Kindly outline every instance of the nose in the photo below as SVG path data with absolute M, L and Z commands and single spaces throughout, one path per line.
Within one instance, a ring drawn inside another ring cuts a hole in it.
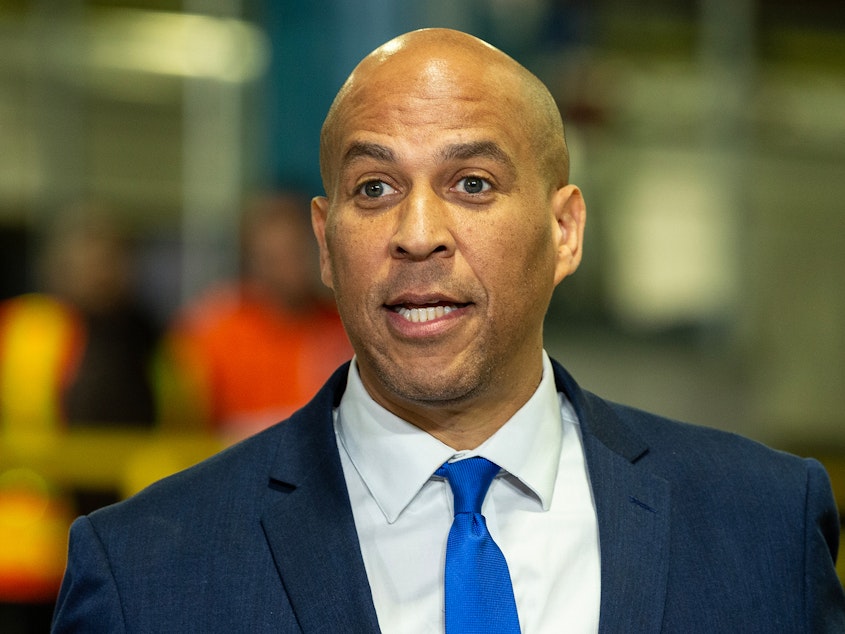
M 424 260 L 430 257 L 449 257 L 454 254 L 455 243 L 451 225 L 451 216 L 447 203 L 428 187 L 417 191 L 412 191 L 409 195 L 396 209 L 398 213 L 396 227 L 390 243 L 390 254 L 396 258 L 414 260 Z

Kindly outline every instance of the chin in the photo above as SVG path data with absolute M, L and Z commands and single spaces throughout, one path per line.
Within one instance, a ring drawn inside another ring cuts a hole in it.
M 377 373 L 380 383 L 398 397 L 407 401 L 429 406 L 440 405 L 445 406 L 456 405 L 471 400 L 483 391 L 482 386 L 486 384 L 479 368 L 444 368 L 439 371 L 427 362 L 409 372 L 407 364 L 401 365 L 391 365 L 389 369 Z

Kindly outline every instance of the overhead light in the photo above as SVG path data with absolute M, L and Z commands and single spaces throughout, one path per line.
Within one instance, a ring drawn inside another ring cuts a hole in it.
M 245 82 L 259 77 L 265 71 L 269 57 L 269 44 L 263 30 L 243 20 L 202 15 L 128 9 L 96 11 L 81 23 L 80 51 L 84 65 L 93 70 L 122 71 L 187 78 L 204 78 L 228 82 Z

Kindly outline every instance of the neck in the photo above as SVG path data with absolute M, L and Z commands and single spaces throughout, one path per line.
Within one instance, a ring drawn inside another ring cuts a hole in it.
M 541 363 L 535 372 L 519 376 L 516 380 L 500 381 L 484 390 L 482 394 L 476 394 L 451 402 L 409 400 L 397 395 L 386 394 L 370 385 L 362 375 L 362 382 L 372 398 L 392 413 L 421 429 L 450 447 L 458 451 L 475 449 L 497 432 L 532 396 L 538 387 L 543 371 Z

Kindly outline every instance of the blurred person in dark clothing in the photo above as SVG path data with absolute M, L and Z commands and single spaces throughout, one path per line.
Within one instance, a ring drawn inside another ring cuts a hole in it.
M 134 253 L 132 239 L 105 210 L 78 210 L 80 215 L 67 221 L 64 228 L 53 235 L 47 256 L 48 287 L 77 312 L 83 327 L 78 363 L 63 395 L 64 411 L 69 423 L 94 425 L 111 424 L 151 426 L 156 420 L 156 401 L 152 374 L 153 360 L 160 332 L 152 317 L 138 302 L 134 286 Z
M 84 203 L 64 209 L 46 238 L 39 268 L 40 291 L 19 296 L 0 304 L 0 392 L 3 396 L 0 408 L 0 425 L 23 430 L 58 429 L 78 425 L 115 425 L 152 426 L 157 418 L 153 370 L 159 330 L 152 317 L 138 303 L 133 285 L 134 255 L 132 240 L 120 225 L 115 210 L 98 203 Z

